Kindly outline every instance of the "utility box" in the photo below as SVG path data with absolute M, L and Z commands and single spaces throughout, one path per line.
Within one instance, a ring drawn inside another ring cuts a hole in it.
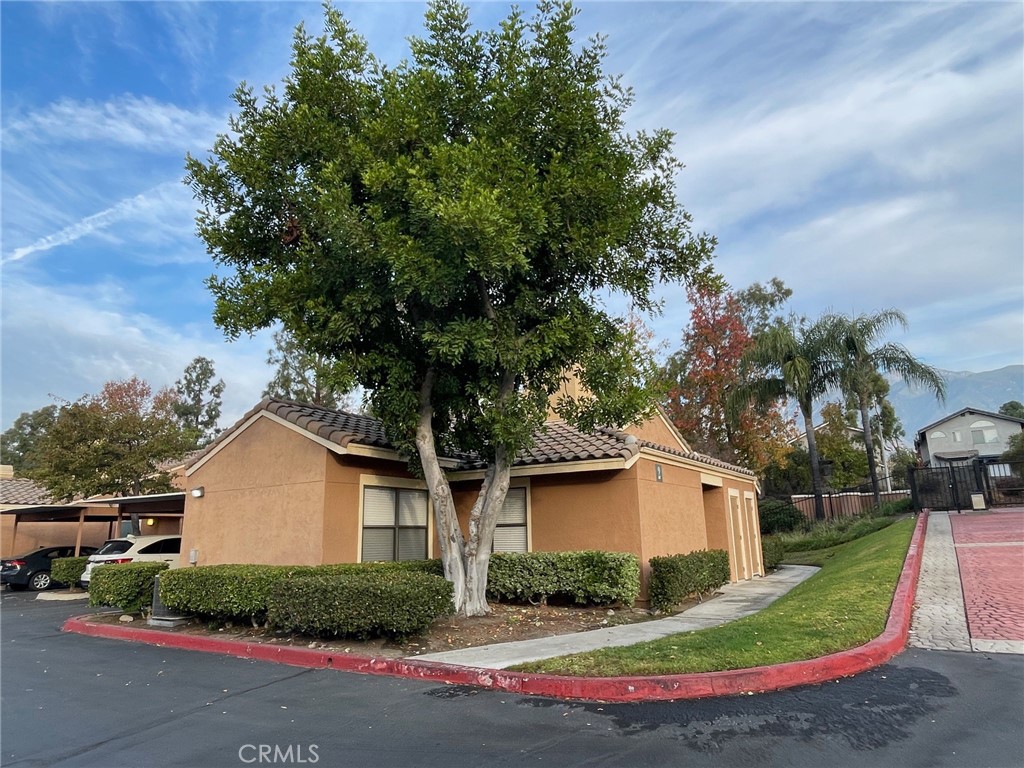
M 985 497 L 983 493 L 971 493 L 972 510 L 981 511 L 986 509 Z
M 178 615 L 169 609 L 162 601 L 160 597 L 160 577 L 158 574 L 154 580 L 154 588 L 152 610 L 148 619 L 147 623 L 152 626 L 167 627 L 175 627 L 187 623 L 188 617 Z

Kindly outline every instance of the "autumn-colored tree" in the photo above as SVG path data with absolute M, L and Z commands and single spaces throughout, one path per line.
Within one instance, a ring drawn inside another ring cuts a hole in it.
M 168 388 L 153 392 L 149 384 L 135 376 L 130 379 L 107 382 L 98 395 L 86 396 L 62 406 L 55 420 L 33 452 L 35 464 L 28 476 L 45 486 L 55 498 L 68 499 L 104 494 L 132 495 L 173 490 L 168 475 L 157 470 L 160 461 L 180 456 L 190 445 L 190 435 L 180 427 L 173 407 L 177 400 L 175 393 Z
M 668 368 L 671 385 L 666 408 L 674 424 L 694 449 L 720 459 L 743 465 L 759 473 L 772 464 L 784 465 L 789 448 L 788 440 L 795 432 L 792 421 L 783 414 L 784 399 L 762 408 L 751 403 L 733 413 L 729 407 L 729 394 L 744 378 L 743 355 L 753 346 L 754 338 L 746 323 L 744 307 L 733 293 L 706 288 L 690 288 L 687 295 L 692 308 L 690 325 L 684 334 L 683 346 L 670 360 Z

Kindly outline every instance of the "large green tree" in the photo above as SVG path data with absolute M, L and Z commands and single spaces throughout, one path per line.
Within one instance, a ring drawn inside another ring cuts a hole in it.
M 1012 400 L 1004 403 L 1000 406 L 998 412 L 1002 415 L 1013 417 L 1013 418 L 1024 419 L 1024 404 L 1016 400 Z
M 274 347 L 269 351 L 267 362 L 274 367 L 274 375 L 264 392 L 265 396 L 288 399 L 331 409 L 352 409 L 354 404 L 350 395 L 351 374 L 330 357 L 306 349 L 296 341 L 293 335 L 284 330 L 278 330 L 273 335 Z
M 625 326 L 598 301 L 607 293 L 622 295 L 640 312 L 656 311 L 654 288 L 660 281 L 710 279 L 713 240 L 691 234 L 690 218 L 675 200 L 675 178 L 680 169 L 668 131 L 627 133 L 623 119 L 633 94 L 603 69 L 605 49 L 602 41 L 577 42 L 571 5 L 543 0 L 530 19 L 516 8 L 493 30 L 473 30 L 466 7 L 446 0 L 429 5 L 424 36 L 410 40 L 411 58 L 392 68 L 375 58 L 337 9 L 325 7 L 325 33 L 314 39 L 298 28 L 283 89 L 255 92 L 244 84 L 235 93 L 239 111 L 206 160 L 188 157 L 188 181 L 201 205 L 197 231 L 224 271 L 208 281 L 216 300 L 215 320 L 230 336 L 280 323 L 303 347 L 344 364 L 369 394 L 372 408 L 400 450 L 417 457 L 433 503 L 445 573 L 454 586 L 456 610 L 467 615 L 486 614 L 486 576 L 496 520 L 508 488 L 511 463 L 543 424 L 549 396 L 558 390 L 566 370 L 578 375 L 590 395 L 557 403 L 559 413 L 581 427 L 629 423 L 651 406 Z M 476 450 L 488 465 L 464 535 L 438 455 L 456 447 Z
M 877 390 L 876 380 L 880 372 L 898 375 L 909 385 L 917 385 L 932 391 L 940 401 L 944 401 L 946 388 L 944 379 L 936 369 L 918 360 L 904 347 L 898 343 L 882 341 L 893 328 L 905 329 L 908 324 L 905 314 L 895 309 L 887 309 L 871 314 L 861 314 L 856 316 L 830 315 L 826 320 L 832 327 L 830 333 L 839 341 L 841 372 L 839 385 L 843 392 L 856 403 L 859 413 L 875 505 L 880 506 L 881 502 L 878 475 L 872 438 L 870 412 L 873 392 Z
M 837 359 L 835 325 L 828 316 L 811 322 L 796 318 L 770 325 L 757 337 L 754 345 L 744 356 L 745 363 L 751 367 L 750 379 L 737 389 L 731 398 L 731 408 L 744 408 L 751 399 L 764 405 L 775 403 L 781 398 L 790 398 L 797 402 L 804 424 L 815 504 L 815 519 L 824 519 L 823 486 L 819 455 L 813 423 L 814 403 L 840 382 L 840 371 Z
M 173 409 L 176 397 L 172 390 L 166 389 L 154 393 L 146 382 L 134 377 L 130 379 L 107 382 L 99 393 L 63 405 L 52 425 L 33 453 L 36 464 L 27 475 L 48 489 L 54 497 L 65 500 L 103 494 L 131 495 L 172 490 L 169 476 L 157 469 L 159 462 L 178 457 L 190 445 L 190 436 L 180 426 Z
M 0 435 L 0 453 L 3 463 L 12 465 L 16 475 L 23 475 L 33 469 L 36 464 L 33 454 L 36 447 L 52 426 L 57 416 L 58 409 L 56 405 L 48 405 L 34 411 L 21 413 L 13 423 L 11 427 Z
M 222 397 L 225 386 L 223 379 L 214 381 L 215 371 L 213 360 L 202 356 L 196 356 L 185 369 L 182 378 L 176 381 L 175 388 L 177 399 L 171 406 L 181 426 L 193 438 L 193 448 L 203 447 L 213 440 L 218 430 L 217 423 L 221 415 Z

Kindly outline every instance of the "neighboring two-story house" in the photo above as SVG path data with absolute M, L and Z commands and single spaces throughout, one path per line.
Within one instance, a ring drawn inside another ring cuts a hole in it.
M 926 466 L 935 466 L 972 461 L 976 459 L 989 463 L 996 463 L 1000 455 L 1007 450 L 1010 437 L 1024 430 L 1024 419 L 1017 418 L 974 408 L 964 408 L 919 430 L 914 439 L 915 448 Z

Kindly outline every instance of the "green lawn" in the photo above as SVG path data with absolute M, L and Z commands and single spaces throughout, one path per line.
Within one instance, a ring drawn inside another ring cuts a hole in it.
M 735 669 L 813 658 L 863 644 L 882 633 L 916 520 L 907 518 L 877 532 L 840 546 L 830 558 L 817 552 L 823 569 L 760 613 L 715 628 L 670 636 L 656 641 L 555 658 L 513 667 L 521 671 L 591 676 L 611 676 L 677 674 Z

